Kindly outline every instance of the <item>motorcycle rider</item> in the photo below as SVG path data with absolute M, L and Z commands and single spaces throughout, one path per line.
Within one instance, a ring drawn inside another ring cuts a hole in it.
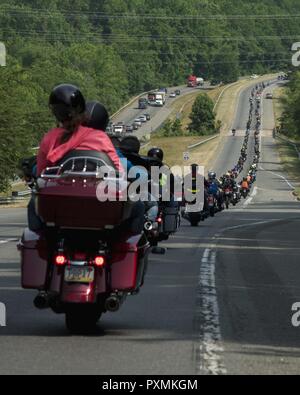
M 157 147 L 152 147 L 148 152 L 147 157 L 151 159 L 150 166 L 150 167 L 154 166 L 158 166 L 161 167 L 166 166 L 163 161 L 164 159 L 164 153 L 162 149 Z M 170 190 L 169 189 L 170 195 L 170 201 L 166 202 L 164 202 L 167 207 L 178 207 L 178 205 L 176 201 L 175 202 L 174 191 L 174 186 L 175 180 L 174 176 L 171 172 L 170 175 L 170 186 L 169 184 Z M 168 176 L 164 173 L 160 174 L 159 185 L 159 195 L 162 196 L 162 192 L 164 187 L 168 186 Z M 151 169 L 149 169 L 150 171 L 151 173 Z
M 86 121 L 86 102 L 80 90 L 75 86 L 66 84 L 62 84 L 54 88 L 49 99 L 49 107 L 59 123 L 59 127 L 50 130 L 43 138 L 40 147 L 37 160 L 37 166 L 38 176 L 48 166 L 54 165 L 68 153 L 74 150 L 97 151 L 105 153 L 110 159 L 118 171 L 123 170 L 120 160 L 109 138 L 104 131 L 99 130 L 96 134 L 93 129 L 83 126 Z
M 74 85 L 63 84 L 54 88 L 50 94 L 49 103 L 50 108 L 59 123 L 58 127 L 51 130 L 44 136 L 41 143 L 37 159 L 37 175 L 39 176 L 46 167 L 55 165 L 59 161 L 67 154 L 73 151 L 94 151 L 106 154 L 117 171 L 121 173 L 124 171 L 119 157 L 110 139 L 103 130 L 97 130 L 91 127 L 85 126 L 88 121 L 96 121 L 92 118 L 87 118 L 87 109 L 85 100 L 80 90 Z M 126 225 L 133 233 L 140 233 L 143 228 L 144 205 L 136 203 L 133 207 L 130 219 Z M 42 224 L 35 211 L 33 198 L 28 207 L 28 215 L 29 227 L 32 231 L 41 229 Z M 101 109 L 103 129 L 106 123 L 108 113 L 95 104 L 94 108 Z
M 222 188 L 222 184 L 217 180 L 217 176 L 215 172 L 212 171 L 208 173 L 209 191 L 209 193 L 212 193 L 215 197 L 217 201 L 219 210 L 223 210 L 224 206 L 224 196 Z
M 249 185 L 247 177 L 244 177 L 242 182 L 241 187 L 243 189 L 247 189 L 245 190 L 249 191 Z

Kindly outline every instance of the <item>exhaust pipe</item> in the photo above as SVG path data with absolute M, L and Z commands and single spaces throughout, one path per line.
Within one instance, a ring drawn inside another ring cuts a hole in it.
M 107 298 L 105 302 L 105 309 L 110 312 L 118 312 L 126 297 L 126 295 L 119 295 L 113 294 Z
M 153 228 L 153 223 L 150 221 L 146 222 L 144 225 L 144 229 L 147 231 L 151 231 Z
M 35 298 L 33 302 L 34 306 L 38 309 L 41 310 L 48 309 L 50 306 L 50 297 L 47 293 L 41 292 Z

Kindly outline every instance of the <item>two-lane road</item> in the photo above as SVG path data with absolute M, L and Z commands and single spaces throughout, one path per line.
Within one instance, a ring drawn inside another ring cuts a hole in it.
M 0 301 L 7 305 L 7 327 L 0 328 L 0 373 L 85 374 L 159 374 L 264 373 L 300 373 L 298 330 L 291 327 L 291 304 L 300 300 L 299 274 L 299 204 L 293 200 L 290 188 L 285 180 L 270 132 L 266 129 L 262 136 L 262 162 L 253 196 L 236 208 L 208 220 L 197 228 L 192 228 L 184 221 L 181 230 L 165 245 L 168 249 L 166 256 L 152 255 L 146 282 L 139 295 L 129 298 L 118 314 L 105 314 L 99 324 L 97 333 L 92 336 L 68 336 L 64 326 L 64 318 L 47 311 L 36 311 L 31 303 L 35 293 L 20 289 L 19 256 L 13 239 L 19 236 L 26 221 L 25 210 L 0 209 L 0 241 L 7 242 L 0 244 Z M 220 174 L 233 166 L 238 158 L 243 138 L 241 134 L 234 138 L 228 135 L 213 168 Z M 271 128 L 273 117 L 272 106 L 264 101 L 264 125 Z M 247 112 L 237 109 L 235 124 L 246 125 Z M 246 103 L 249 99 L 249 89 L 241 92 L 240 101 Z

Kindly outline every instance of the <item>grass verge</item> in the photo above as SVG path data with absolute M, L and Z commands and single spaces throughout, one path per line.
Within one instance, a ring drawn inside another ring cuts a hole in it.
M 290 179 L 295 186 L 294 196 L 295 195 L 299 201 L 300 199 L 300 159 L 296 150 L 294 146 L 285 141 L 278 138 L 276 144 L 277 148 L 284 171 L 287 173 Z M 284 94 L 286 88 L 281 87 L 274 90 L 274 97 L 273 102 L 275 118 L 277 128 L 280 124 L 280 119 L 282 115 L 283 111 L 283 107 L 281 102 L 281 98 Z M 300 152 L 300 141 L 298 140 L 290 139 L 293 143 L 297 144 Z
M 163 147 L 165 153 L 166 161 L 170 166 L 177 165 L 189 165 L 193 163 L 197 163 L 208 168 L 213 165 L 213 161 L 221 147 L 223 140 L 227 135 L 235 115 L 239 95 L 242 90 L 247 87 L 274 77 L 274 75 L 267 75 L 255 80 L 244 79 L 228 86 L 215 88 L 205 92 L 210 96 L 215 103 L 220 98 L 216 110 L 216 118 L 222 122 L 221 132 L 219 137 L 192 150 L 188 150 L 188 146 L 207 139 L 212 136 L 196 136 L 170 137 L 168 138 L 155 136 L 155 134 L 151 135 L 150 145 Z M 197 91 L 176 100 L 173 105 L 174 110 L 172 112 L 171 119 L 174 119 L 179 112 L 182 114 L 181 119 L 184 128 L 188 123 L 193 104 L 196 98 L 202 92 Z M 183 153 L 188 151 L 190 152 L 190 160 L 185 162 L 183 159 Z

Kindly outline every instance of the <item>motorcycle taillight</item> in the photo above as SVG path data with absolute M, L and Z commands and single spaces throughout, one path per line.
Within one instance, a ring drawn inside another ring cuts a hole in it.
M 65 255 L 64 254 L 60 254 L 56 256 L 54 262 L 55 260 L 55 265 L 59 266 L 63 266 L 67 263 L 67 259 Z
M 94 263 L 96 267 L 103 267 L 106 263 L 106 257 L 102 255 L 98 255 L 100 256 L 96 256 L 94 260 Z

